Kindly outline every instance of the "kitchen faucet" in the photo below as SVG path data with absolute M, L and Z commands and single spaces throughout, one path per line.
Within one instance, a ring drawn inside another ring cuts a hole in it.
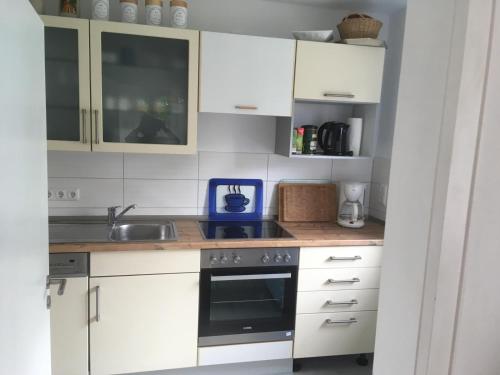
M 108 225 L 112 225 L 116 224 L 118 220 L 126 214 L 129 210 L 134 209 L 138 206 L 136 204 L 132 204 L 127 207 L 118 214 L 116 214 L 116 210 L 122 206 L 114 206 L 108 207 Z

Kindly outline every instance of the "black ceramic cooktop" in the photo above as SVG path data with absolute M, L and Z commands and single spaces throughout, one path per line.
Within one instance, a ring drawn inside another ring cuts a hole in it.
M 201 221 L 200 226 L 206 239 L 262 239 L 285 238 L 291 238 L 292 236 L 287 231 L 282 228 L 274 221 Z

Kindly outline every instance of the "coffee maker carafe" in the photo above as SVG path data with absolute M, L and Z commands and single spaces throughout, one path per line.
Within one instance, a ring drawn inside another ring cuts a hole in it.
M 361 183 L 342 183 L 341 188 L 338 215 L 337 221 L 339 225 L 350 228 L 360 228 L 364 226 L 364 211 L 362 202 L 364 199 L 365 185 Z
M 344 123 L 336 122 L 327 122 L 320 127 L 318 131 L 318 143 L 322 150 L 325 155 L 346 156 L 352 156 L 353 152 L 348 150 L 348 135 L 349 125 Z

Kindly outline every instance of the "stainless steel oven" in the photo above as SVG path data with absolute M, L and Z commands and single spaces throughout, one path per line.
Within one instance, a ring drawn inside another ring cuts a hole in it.
M 199 328 L 199 347 L 208 346 L 260 342 L 292 340 L 294 332 L 299 248 L 259 248 L 257 249 L 239 249 L 203 250 L 201 258 Z

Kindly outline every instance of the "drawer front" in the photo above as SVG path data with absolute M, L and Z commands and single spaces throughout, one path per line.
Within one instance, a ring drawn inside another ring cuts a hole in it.
M 90 254 L 90 277 L 150 274 L 196 272 L 200 272 L 200 250 L 193 250 L 164 250 L 142 251 L 96 252 Z
M 360 311 L 377 310 L 378 306 L 378 289 L 367 289 L 365 290 L 352 290 L 299 292 L 297 300 L 297 314 L 322 313 L 353 311 Z
M 335 268 L 358 267 L 377 267 L 381 265 L 382 246 L 351 246 L 349 247 L 311 247 L 301 248 L 300 253 L 300 268 Z
M 367 311 L 365 312 L 348 312 L 328 314 L 305 314 L 297 316 L 294 346 L 294 358 L 299 358 L 368 353 L 373 352 L 375 339 L 376 321 L 376 312 Z
M 377 289 L 379 286 L 380 272 L 380 268 L 376 267 L 370 268 L 356 268 L 334 269 L 303 269 L 299 271 L 298 291 L 326 291 L 339 290 L 362 289 Z

